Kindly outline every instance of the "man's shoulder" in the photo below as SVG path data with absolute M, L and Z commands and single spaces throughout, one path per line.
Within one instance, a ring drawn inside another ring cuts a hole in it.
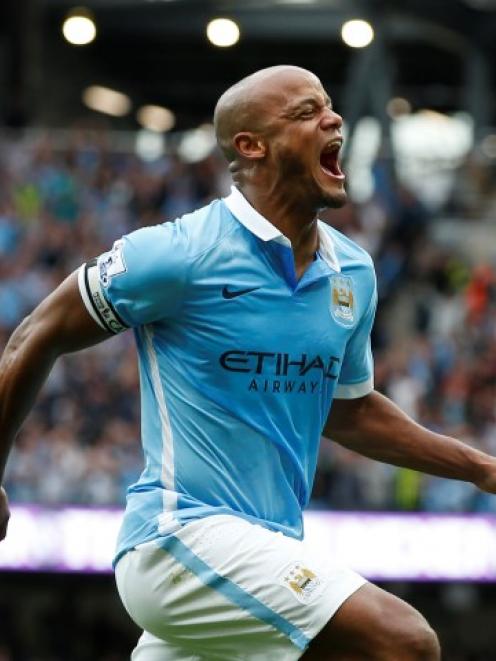
M 173 221 L 176 231 L 182 235 L 189 255 L 192 259 L 205 253 L 219 244 L 236 229 L 237 225 L 222 199 L 216 199 L 209 204 L 183 216 Z
M 152 260 L 155 255 L 159 261 L 163 260 L 164 255 L 182 260 L 194 259 L 217 245 L 236 228 L 236 224 L 221 199 L 216 199 L 209 204 L 175 219 L 156 225 L 141 228 L 124 237 L 128 251 L 133 250 L 137 256 L 146 255 L 148 261 Z

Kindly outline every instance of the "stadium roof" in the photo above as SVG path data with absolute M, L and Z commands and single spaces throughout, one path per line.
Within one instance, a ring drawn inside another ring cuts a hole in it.
M 486 106 L 487 121 L 494 123 L 492 95 L 495 80 L 494 53 L 496 46 L 496 0 L 354 0 L 88 0 L 83 4 L 93 11 L 98 30 L 97 40 L 85 47 L 72 47 L 62 39 L 60 24 L 70 8 L 81 3 L 67 0 L 5 0 L 0 9 L 7 56 L 4 73 L 4 115 L 8 118 L 17 110 L 17 120 L 62 124 L 86 113 L 81 101 L 81 91 L 90 84 L 104 85 L 128 94 L 134 106 L 150 102 L 172 108 L 178 117 L 178 128 L 190 127 L 210 118 L 216 98 L 230 83 L 259 68 L 278 63 L 294 63 L 316 71 L 328 87 L 338 106 L 350 97 L 350 80 L 364 55 L 344 45 L 339 34 L 342 23 L 349 18 L 365 18 L 374 26 L 381 51 L 369 73 L 393 95 L 406 97 L 414 107 L 427 107 L 442 111 L 466 109 L 468 96 L 478 96 L 472 105 Z M 241 40 L 232 48 L 214 48 L 205 38 L 205 25 L 211 18 L 222 16 L 234 19 L 241 28 Z M 115 121 L 118 129 L 137 126 L 133 115 Z M 355 84 L 360 85 L 360 77 L 355 73 Z

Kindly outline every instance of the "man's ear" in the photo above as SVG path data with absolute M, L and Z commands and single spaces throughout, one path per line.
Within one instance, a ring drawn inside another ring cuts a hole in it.
M 266 145 L 264 140 L 258 135 L 248 132 L 240 132 L 234 136 L 233 142 L 236 150 L 243 158 L 252 159 L 261 159 L 265 157 L 266 153 Z

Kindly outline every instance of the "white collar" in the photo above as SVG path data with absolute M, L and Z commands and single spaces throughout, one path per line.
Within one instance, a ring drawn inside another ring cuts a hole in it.
M 339 261 L 336 253 L 333 239 L 330 233 L 322 226 L 326 225 L 320 220 L 318 221 L 319 239 L 319 251 L 322 257 L 334 271 L 340 273 L 341 269 Z
M 291 246 L 290 240 L 276 227 L 256 210 L 236 187 L 232 185 L 230 195 L 223 199 L 224 203 L 241 224 L 263 241 L 267 242 L 275 240 L 288 246 Z M 334 271 L 340 272 L 341 270 L 334 247 L 334 243 L 330 234 L 322 226 L 321 220 L 319 223 L 319 251 L 322 257 Z
M 231 186 L 231 194 L 224 199 L 225 204 L 240 223 L 259 238 L 266 242 L 283 237 L 287 239 L 278 228 L 271 223 L 254 208 L 239 190 L 235 186 Z

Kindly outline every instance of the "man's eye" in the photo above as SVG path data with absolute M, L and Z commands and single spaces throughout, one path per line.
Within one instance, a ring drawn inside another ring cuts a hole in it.
M 308 118 L 313 116 L 314 114 L 314 109 L 309 108 L 307 109 L 302 111 L 299 116 L 301 118 Z

